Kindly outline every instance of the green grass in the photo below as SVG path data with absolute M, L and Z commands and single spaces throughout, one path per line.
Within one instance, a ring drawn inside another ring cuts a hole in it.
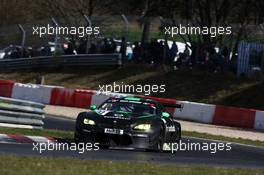
M 47 136 L 59 138 L 73 138 L 73 132 L 67 131 L 52 130 L 48 129 L 42 129 L 44 130 L 36 129 L 29 129 L 11 128 L 6 128 L 0 127 L 0 134 L 18 134 L 22 135 L 37 136 Z
M 45 129 L 41 130 L 37 129 L 24 129 L 6 128 L 0 128 L 0 134 L 17 134 L 35 136 L 48 136 L 58 138 L 73 138 L 74 134 L 72 131 L 64 131 Z M 182 131 L 182 135 L 184 136 L 195 137 L 200 138 L 217 140 L 231 142 L 246 144 L 251 145 L 259 146 L 263 146 L 264 148 L 264 142 L 258 141 L 254 141 L 246 139 L 238 138 L 233 138 L 221 136 L 207 134 L 194 132 L 184 131 Z
M 66 158 L 57 158 L 35 157 L 27 157 L 5 156 L 1 156 L 0 167 L 0 174 L 9 175 L 17 174 L 22 175 L 26 175 L 30 174 L 39 175 L 49 174 L 58 175 L 70 175 L 74 174 L 83 175 L 94 175 L 92 174 L 101 175 L 133 175 L 137 174 L 144 175 L 198 175 L 234 175 L 232 174 L 241 175 L 259 175 L 264 173 L 264 169 L 250 169 L 228 168 L 223 168 L 200 166 L 167 165 L 148 163 L 123 162 L 107 161 L 81 160 Z
M 213 135 L 204 133 L 193 132 L 189 131 L 182 131 L 182 135 L 185 136 L 200 138 L 207 139 L 218 140 L 220 141 L 231 142 L 243 144 L 258 146 L 264 147 L 264 142 L 262 141 L 255 141 L 247 139 L 239 138 L 234 138 L 222 136 L 217 135 Z

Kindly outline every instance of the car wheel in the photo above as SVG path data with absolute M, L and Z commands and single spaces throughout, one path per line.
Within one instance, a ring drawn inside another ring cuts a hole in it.
M 163 133 L 162 130 L 159 136 L 159 139 L 157 144 L 156 149 L 158 152 L 162 152 L 163 150 L 164 140 Z
M 74 142 L 76 143 L 80 143 L 84 141 L 83 137 L 82 137 L 78 131 L 77 129 L 74 134 Z
M 148 151 L 154 152 L 152 151 L 158 152 L 162 152 L 163 151 L 164 139 L 163 132 L 161 129 L 157 143 L 151 148 L 150 149 L 146 149 L 146 151 L 147 151 L 150 152 Z
M 181 126 L 178 122 L 177 128 L 178 126 L 178 130 L 176 138 L 176 142 L 179 143 L 181 139 Z

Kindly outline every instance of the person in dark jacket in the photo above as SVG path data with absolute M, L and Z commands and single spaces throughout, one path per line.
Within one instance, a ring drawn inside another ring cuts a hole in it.
M 137 63 L 142 62 L 141 55 L 141 48 L 138 42 L 136 42 L 134 43 L 135 47 L 133 49 L 133 56 L 132 60 L 136 62 Z
M 126 61 L 126 55 L 127 45 L 125 37 L 122 37 L 121 42 L 120 52 L 122 61 L 122 63 L 123 65 Z
M 116 43 L 112 37 L 110 40 L 110 53 L 116 53 L 117 46 Z
M 175 58 L 177 55 L 178 51 L 178 47 L 175 41 L 174 40 L 170 50 L 173 58 Z

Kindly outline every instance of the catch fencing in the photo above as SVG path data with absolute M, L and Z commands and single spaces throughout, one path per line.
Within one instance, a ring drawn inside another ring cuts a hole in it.
M 237 76 L 246 75 L 246 76 L 250 74 L 253 68 L 257 68 L 255 67 L 262 69 L 263 72 L 264 68 L 264 44 L 258 43 L 254 43 L 242 42 L 239 44 L 238 51 Z

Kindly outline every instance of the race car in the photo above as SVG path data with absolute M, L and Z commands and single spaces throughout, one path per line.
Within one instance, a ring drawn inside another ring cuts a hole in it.
M 130 148 L 143 149 L 150 151 L 162 151 L 164 143 L 173 143 L 178 142 L 181 138 L 181 126 L 170 114 L 165 111 L 166 104 L 162 104 L 156 101 L 148 99 L 135 97 L 123 97 L 121 98 L 109 98 L 98 107 L 94 105 L 90 106 L 90 111 L 80 113 L 77 118 L 74 138 L 77 143 L 89 142 L 90 143 L 98 143 L 101 148 L 108 148 L 111 146 L 126 147 Z M 167 105 L 170 107 L 180 108 L 183 106 L 175 104 L 176 105 Z

